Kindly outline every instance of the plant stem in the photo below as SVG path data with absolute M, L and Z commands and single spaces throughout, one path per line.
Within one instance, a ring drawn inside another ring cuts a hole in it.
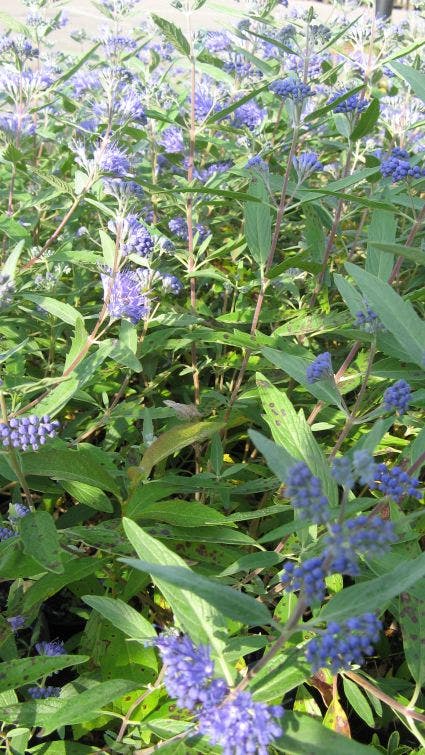
M 294 155 L 298 143 L 300 114 L 298 112 L 296 123 L 294 127 L 291 145 L 285 173 L 277 212 L 276 221 L 269 252 L 262 275 L 260 290 L 257 300 L 251 324 L 250 335 L 254 335 L 258 325 L 266 291 L 269 284 L 268 274 L 272 266 L 276 250 L 286 205 L 288 183 Z M 234 403 L 236 399 L 244 377 L 250 357 L 252 353 L 252 349 L 248 348 L 244 350 L 244 354 L 240 370 L 233 387 L 228 406 L 225 415 L 227 421 Z
M 376 352 L 376 342 L 374 341 L 371 345 L 366 369 L 362 384 L 351 412 L 332 450 L 329 458 L 331 461 L 339 450 L 350 431 L 354 423 L 357 412 L 360 406 L 366 390 Z

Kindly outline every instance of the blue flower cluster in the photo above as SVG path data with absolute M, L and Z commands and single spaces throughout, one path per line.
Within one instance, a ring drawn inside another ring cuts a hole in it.
M 394 409 L 401 415 L 405 414 L 408 410 L 411 396 L 411 387 L 405 380 L 401 379 L 385 390 L 383 398 L 384 398 L 384 407 L 388 410 Z
M 335 113 L 344 113 L 346 114 L 354 112 L 358 113 L 364 111 L 370 103 L 358 93 L 349 96 L 341 102 L 332 108 Z M 330 105 L 350 90 L 341 90 L 333 95 L 329 100 L 328 103 Z
M 14 295 L 15 291 L 15 286 L 9 275 L 0 273 L 0 309 L 4 309 L 10 306 L 13 302 Z
M 163 130 L 158 141 L 160 145 L 164 147 L 165 152 L 170 154 L 183 152 L 184 148 L 184 142 L 182 129 L 177 126 L 169 126 Z
M 58 687 L 49 685 L 45 686 L 36 686 L 28 688 L 27 692 L 32 699 L 45 699 L 49 698 L 56 697 L 56 698 L 60 696 L 61 689 Z
M 275 738 L 281 735 L 282 730 L 276 719 L 282 717 L 284 710 L 279 706 L 268 706 L 263 703 L 254 702 L 249 692 L 242 692 L 227 701 L 225 699 L 230 691 L 224 679 L 214 677 L 214 667 L 208 646 L 195 646 L 188 636 L 163 635 L 153 642 L 158 648 L 165 667 L 164 681 L 168 694 L 177 700 L 178 705 L 193 712 L 198 718 L 200 732 L 208 737 L 212 743 L 222 745 L 224 755 L 238 755 L 242 753 L 256 753 L 266 755 Z
M 186 219 L 183 217 L 177 217 L 171 219 L 168 224 L 168 226 L 171 232 L 183 240 L 188 242 L 188 228 Z M 199 238 L 201 242 L 206 239 L 210 232 L 207 227 L 201 224 L 196 223 L 194 226 L 194 232 L 199 234 Z
M 401 502 L 404 496 L 408 496 L 420 498 L 421 494 L 419 490 L 419 480 L 415 478 L 410 477 L 408 473 L 399 466 L 395 466 L 390 470 L 385 464 L 381 463 L 376 466 L 375 479 L 370 487 L 373 489 L 379 489 L 384 495 L 388 496 L 397 502 Z
M 262 123 L 267 114 L 267 110 L 265 108 L 261 108 L 255 101 L 252 100 L 239 106 L 232 114 L 232 125 L 238 128 L 246 126 L 250 131 L 252 131 L 261 126 Z
M 309 468 L 305 462 L 301 461 L 290 468 L 287 478 L 286 489 L 286 494 L 291 500 L 295 510 L 299 513 L 300 519 L 323 525 L 329 518 L 330 513 L 329 502 L 327 496 L 323 494 L 321 480 L 312 474 Z
M 325 580 L 326 572 L 324 566 L 324 556 L 310 558 L 298 565 L 293 562 L 287 562 L 284 567 L 281 578 L 287 592 L 291 592 L 302 591 L 309 604 L 319 603 L 324 599 L 326 592 L 326 587 Z
M 390 521 L 384 521 L 378 516 L 370 516 L 360 515 L 355 518 L 346 520 L 343 524 L 335 523 L 329 525 L 329 533 L 324 540 L 326 547 L 324 553 L 325 561 L 328 566 L 328 573 L 339 573 L 354 576 L 359 575 L 358 556 L 363 555 L 374 557 L 380 557 L 387 552 L 391 544 L 397 540 L 393 525 Z
M 268 755 L 270 751 L 270 746 L 282 733 L 281 725 L 276 721 L 283 715 L 283 708 L 279 706 L 269 706 L 260 702 L 254 702 L 249 692 L 241 692 L 233 699 L 219 707 L 208 709 L 201 715 L 199 727 L 200 732 L 208 737 L 211 743 L 222 747 L 223 755 L 248 755 L 256 753 L 260 755 Z
M 270 86 L 270 90 L 283 99 L 290 99 L 297 103 L 301 102 L 305 99 L 315 94 L 310 85 L 302 83 L 302 82 L 292 78 L 287 78 L 285 79 L 280 79 L 274 82 Z
M 10 538 L 15 536 L 16 534 L 13 530 L 8 527 L 6 527 L 0 526 L 0 542 L 10 539 Z
M 150 310 L 149 299 L 141 292 L 141 281 L 139 276 L 136 271 L 125 269 L 112 274 L 112 270 L 101 274 L 101 278 L 104 291 L 104 298 L 110 318 L 124 318 L 135 324 L 148 317 Z
M 307 383 L 312 384 L 320 379 L 333 377 L 333 371 L 330 352 L 324 352 L 319 354 L 313 362 L 307 366 L 306 373 Z
M 293 160 L 293 164 L 298 176 L 299 181 L 303 181 L 313 173 L 316 172 L 321 171 L 325 168 L 318 158 L 317 153 L 313 152 L 306 152 L 301 154 L 298 156 L 294 156 Z
M 144 225 L 139 220 L 137 216 L 133 214 L 129 214 L 126 218 L 126 225 L 125 242 L 123 245 L 123 253 L 126 257 L 129 254 L 134 253 L 146 258 L 152 253 L 154 246 L 154 242 L 150 233 Z
M 365 307 L 365 311 L 358 311 L 356 314 L 356 325 L 362 328 L 369 333 L 375 333 L 379 331 L 379 330 L 383 330 L 383 326 L 377 314 L 366 304 Z
M 48 437 L 53 438 L 56 436 L 60 423 L 56 420 L 52 420 L 48 414 L 41 417 L 32 415 L 28 417 L 11 418 L 5 423 L 0 423 L 0 437 L 4 447 L 11 447 L 18 450 L 25 451 L 29 449 L 38 450 L 40 446 L 45 444 Z
M 373 613 L 366 613 L 358 617 L 351 618 L 341 623 L 329 622 L 326 629 L 321 631 L 318 637 L 313 638 L 307 645 L 306 658 L 311 663 L 314 673 L 323 668 L 329 668 L 333 674 L 348 668 L 354 663 L 359 665 L 363 664 L 365 656 L 373 654 L 373 643 L 377 641 L 382 625 L 378 618 Z
M 259 155 L 255 155 L 248 160 L 245 166 L 246 169 L 254 169 L 265 173 L 269 171 L 269 167 L 267 162 L 262 159 Z
M 62 641 L 43 641 L 36 643 L 35 648 L 38 654 L 49 657 L 54 657 L 66 654 L 66 650 L 65 649 Z
M 17 616 L 8 617 L 7 620 L 13 632 L 17 632 L 20 629 L 25 625 L 25 617 L 24 617 L 20 615 L 15 615 Z
M 383 177 L 391 177 L 393 183 L 409 178 L 420 178 L 425 176 L 425 168 L 421 168 L 420 166 L 411 164 L 408 152 L 402 148 L 396 147 L 391 150 L 390 156 L 384 157 L 381 162 L 380 170 Z

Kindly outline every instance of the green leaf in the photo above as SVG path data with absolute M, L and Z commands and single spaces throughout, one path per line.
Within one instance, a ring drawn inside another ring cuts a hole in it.
M 108 597 L 93 595 L 86 595 L 82 598 L 88 605 L 99 613 L 125 634 L 132 638 L 138 640 L 157 636 L 152 624 L 133 608 L 119 599 L 115 599 Z
M 39 725 L 44 727 L 43 735 L 47 736 L 59 728 L 68 725 L 82 723 L 89 721 L 95 717 L 96 713 L 100 712 L 102 707 L 127 693 L 137 688 L 137 684 L 129 680 L 113 679 L 113 680 L 102 682 L 74 696 L 61 701 L 61 706 L 55 711 L 39 720 Z
M 75 308 L 68 304 L 44 295 L 25 293 L 25 298 L 41 307 L 48 312 L 62 321 L 75 326 L 77 319 L 81 316 Z
M 25 242 L 26 241 L 22 240 L 9 252 L 2 269 L 2 274 L 8 276 L 13 279 L 15 275 L 17 264 L 24 248 Z
M 152 19 L 167 40 L 169 42 L 183 55 L 190 58 L 190 46 L 188 41 L 179 28 L 171 22 L 155 14 L 151 14 Z
M 201 442 L 209 438 L 215 433 L 220 431 L 224 426 L 224 422 L 217 420 L 212 421 L 196 422 L 188 424 L 178 425 L 165 432 L 155 441 L 148 447 L 143 456 L 139 467 L 147 478 L 150 474 L 153 467 L 161 461 L 176 453 L 188 445 Z
M 202 644 L 209 643 L 212 647 L 222 674 L 228 682 L 232 683 L 232 675 L 224 658 L 224 644 L 222 637 L 225 627 L 225 623 L 220 613 L 206 601 L 194 596 L 191 592 L 174 587 L 170 587 L 167 581 L 155 578 L 155 582 L 172 609 L 177 622 L 191 637 L 196 642 Z M 182 558 L 169 549 L 165 545 L 148 534 L 131 520 L 124 518 L 123 524 L 126 535 L 140 558 L 148 558 L 151 563 L 182 568 L 186 568 L 186 563 Z
M 240 572 L 250 571 L 254 569 L 264 569 L 279 564 L 283 558 L 279 553 L 264 551 L 259 553 L 249 554 L 241 557 L 226 568 L 219 574 L 220 577 L 229 576 L 236 574 Z
M 369 727 L 374 728 L 375 724 L 373 712 L 371 707 L 367 699 L 363 693 L 354 682 L 342 675 L 344 692 L 351 706 L 356 713 Z
M 188 567 L 174 566 L 163 566 L 136 559 L 119 559 L 132 567 L 150 574 L 168 583 L 189 591 L 202 598 L 224 615 L 248 625 L 271 624 L 271 617 L 266 607 L 248 595 L 197 574 Z
M 379 248 L 379 243 L 383 242 L 388 243 L 392 243 L 395 241 L 397 224 L 395 214 L 384 210 L 375 210 L 372 214 L 368 235 L 368 248 L 365 268 L 367 272 L 377 276 L 381 280 L 386 281 L 390 275 L 393 265 L 393 255 L 383 253 Z M 378 241 L 378 246 L 374 243 Z
M 108 268 L 114 268 L 114 263 L 116 251 L 116 246 L 115 242 L 107 233 L 102 230 L 99 230 L 99 233 L 104 261 Z
M 372 131 L 379 117 L 380 111 L 379 99 L 372 99 L 368 107 L 361 115 L 356 125 L 351 134 L 351 140 L 355 141 L 365 136 Z
M 291 653 L 288 655 L 279 655 L 267 663 L 267 665 L 256 674 L 250 686 L 250 690 L 255 700 L 268 703 L 281 698 L 288 692 L 307 681 L 311 676 L 311 667 L 300 654 Z
M 285 447 L 274 442 L 267 438 L 259 432 L 252 430 L 248 430 L 249 437 L 263 456 L 269 468 L 278 478 L 282 482 L 286 482 L 287 477 L 291 468 L 298 460 L 290 455 L 287 451 Z
M 425 266 L 425 251 L 420 248 L 412 247 L 407 247 L 403 245 L 394 243 L 388 243 L 374 242 L 373 244 L 374 248 L 387 254 L 401 256 L 412 261 L 416 264 Z
M 28 342 L 29 338 L 26 338 L 26 339 L 17 345 L 9 349 L 5 352 L 0 353 L 0 364 L 6 361 L 12 356 L 23 348 L 25 347 Z
M 392 62 L 390 66 L 395 72 L 409 84 L 417 96 L 425 103 L 425 77 L 424 73 L 405 64 Z
M 54 672 L 73 666 L 87 662 L 90 657 L 82 655 L 64 655 L 54 657 L 38 656 L 19 659 L 13 659 L 0 664 L 0 692 L 17 688 L 33 682 Z
M 61 485 L 65 491 L 69 493 L 75 500 L 98 511 L 106 512 L 108 513 L 113 511 L 113 507 L 112 503 L 106 494 L 99 488 L 79 482 L 62 481 Z
M 0 216 L 0 231 L 13 240 L 24 239 L 28 237 L 29 233 L 27 228 L 22 225 L 13 218 L 5 214 Z
M 94 53 L 100 45 L 100 42 L 98 42 L 81 56 L 73 66 L 67 67 L 64 73 L 59 77 L 55 81 L 54 83 L 55 89 L 59 83 L 62 83 L 70 79 L 84 64 L 87 60 L 91 59 Z
M 374 747 L 361 744 L 324 727 L 321 723 L 309 715 L 296 713 L 291 711 L 286 711 L 282 724 L 285 733 L 272 745 L 278 752 L 287 755 L 377 755 L 377 751 Z
M 35 453 L 22 454 L 23 471 L 27 475 L 46 476 L 56 480 L 65 480 L 85 483 L 119 495 L 119 489 L 116 482 L 106 469 L 96 461 L 93 454 L 89 454 L 86 449 L 66 449 L 43 447 Z
M 419 584 L 408 591 L 403 591 L 400 595 L 400 612 L 399 616 L 403 639 L 403 644 L 406 662 L 414 680 L 421 687 L 425 680 L 425 592 L 423 584 Z
M 102 567 L 102 562 L 92 557 L 87 558 L 73 559 L 66 562 L 66 571 L 62 574 L 48 573 L 32 584 L 26 592 L 23 601 L 22 612 L 25 614 L 30 613 L 33 608 L 58 592 L 65 586 L 84 579 Z
M 262 375 L 257 374 L 257 384 L 259 393 L 274 440 L 286 451 L 286 455 L 290 455 L 296 459 L 305 461 L 313 473 L 322 481 L 324 493 L 328 496 L 331 505 L 336 505 L 338 501 L 338 492 L 336 484 L 331 475 L 329 466 L 323 451 L 317 442 L 302 412 L 297 413 L 288 397 L 276 388 Z
M 268 192 L 263 177 L 259 175 L 255 175 L 251 180 L 249 190 L 252 195 L 256 197 L 261 201 L 257 204 L 250 202 L 245 204 L 244 212 L 245 226 L 245 234 L 248 246 L 254 260 L 262 267 L 265 265 L 270 251 L 271 241 L 271 216 L 270 209 L 268 204 L 269 200 Z
M 346 263 L 346 268 L 348 272 L 354 279 L 371 307 L 378 315 L 385 328 L 391 333 L 404 351 L 408 353 L 411 361 L 422 367 L 425 341 L 425 326 L 409 302 L 405 302 L 394 290 L 390 285 L 358 267 L 350 263 Z
M 162 521 L 172 525 L 183 526 L 188 528 L 193 527 L 223 525 L 228 527 L 234 526 L 232 521 L 218 511 L 208 506 L 201 503 L 193 503 L 182 500 L 179 501 L 171 500 L 149 505 L 141 505 L 136 514 L 132 518 L 136 520 L 143 519 L 152 519 L 156 521 Z
M 413 560 L 408 560 L 400 564 L 391 571 L 379 577 L 346 588 L 335 595 L 331 599 L 322 609 L 317 621 L 342 621 L 353 615 L 353 606 L 361 607 L 361 612 L 373 612 L 384 608 L 392 598 L 406 591 L 425 576 L 425 552 Z
M 64 570 L 61 558 L 61 549 L 57 530 L 55 526 L 51 515 L 47 511 L 39 510 L 35 512 L 31 512 L 20 520 L 19 527 L 21 537 L 25 553 L 30 556 L 45 568 L 46 570 L 61 574 Z
M 58 385 L 43 399 L 36 406 L 37 416 L 42 416 L 47 414 L 53 417 L 63 409 L 78 390 L 79 384 L 78 378 L 72 375 L 67 379 L 65 379 Z
M 287 352 L 282 349 L 277 350 L 267 347 L 263 347 L 262 352 L 266 358 L 303 386 L 314 396 L 319 400 L 323 401 L 327 404 L 333 404 L 341 409 L 342 403 L 341 396 L 334 382 L 328 379 L 324 379 L 311 384 L 307 383 L 306 372 L 308 365 L 312 362 L 312 357 L 302 357 Z
M 304 117 L 304 121 L 307 122 L 320 118 L 324 115 L 333 110 L 339 104 L 343 102 L 348 99 L 352 95 L 357 93 L 362 90 L 363 84 L 357 86 L 342 94 L 331 103 L 316 110 L 312 112 Z
M 237 108 L 256 97 L 256 96 L 264 91 L 269 88 L 269 83 L 267 83 L 262 86 L 254 90 L 240 98 L 228 106 L 210 116 L 206 121 L 206 125 L 210 125 L 225 118 L 237 109 Z M 209 188 L 204 190 L 208 192 Z

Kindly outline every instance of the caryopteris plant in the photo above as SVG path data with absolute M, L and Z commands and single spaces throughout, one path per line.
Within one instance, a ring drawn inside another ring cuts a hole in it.
M 8 755 L 211 754 L 359 755 L 425 753 L 425 636 L 423 470 L 425 463 L 425 245 L 425 77 L 422 60 L 425 20 L 420 9 L 409 11 L 399 25 L 375 20 L 367 5 L 325 7 L 327 22 L 291 3 L 257 0 L 227 8 L 202 0 L 173 3 L 171 19 L 143 14 L 137 0 L 98 0 L 89 13 L 101 19 L 95 32 L 66 27 L 66 9 L 49 0 L 25 0 L 19 21 L 1 11 L 0 64 L 0 405 L 0 750 Z

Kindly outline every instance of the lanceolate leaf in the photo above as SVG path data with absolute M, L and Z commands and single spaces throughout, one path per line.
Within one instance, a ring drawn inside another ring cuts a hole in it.
M 155 582 L 170 605 L 173 611 L 178 625 L 191 636 L 192 640 L 202 643 L 210 643 L 217 658 L 218 667 L 223 675 L 228 681 L 232 679 L 232 675 L 224 658 L 224 649 L 223 634 L 225 623 L 221 613 L 208 602 L 190 592 L 171 585 L 165 580 L 158 577 Z M 129 519 L 123 519 L 123 525 L 127 536 L 140 558 L 148 558 L 151 564 L 164 565 L 172 567 L 187 568 L 184 560 L 158 540 L 151 536 Z
M 348 587 L 333 596 L 320 612 L 319 620 L 334 621 L 342 621 L 353 615 L 353 606 L 359 607 L 359 613 L 373 612 L 383 608 L 391 599 L 400 594 L 406 592 L 409 588 L 422 580 L 425 575 L 425 552 L 413 560 L 409 560 L 399 565 L 390 572 L 374 579 Z
M 146 477 L 150 475 L 152 468 L 161 461 L 166 458 L 179 451 L 186 446 L 204 441 L 223 428 L 224 424 L 221 420 L 212 420 L 214 421 L 197 422 L 179 425 L 164 433 L 148 447 L 143 456 L 139 467 Z
M 89 660 L 88 656 L 64 654 L 56 657 L 37 656 L 10 660 L 5 663 L 0 663 L 0 690 L 1 692 L 28 684 L 56 672 L 68 667 L 84 663 Z
M 166 39 L 183 55 L 190 58 L 190 48 L 189 43 L 179 28 L 171 22 L 152 13 L 152 18 L 154 22 L 158 27 Z
M 270 251 L 271 239 L 271 216 L 270 209 L 268 204 L 269 200 L 267 189 L 262 175 L 257 175 L 252 178 L 249 190 L 251 194 L 261 200 L 259 204 L 247 203 L 245 206 L 244 216 L 245 220 L 245 233 L 248 246 L 253 258 L 262 268 L 265 264 Z
M 411 361 L 422 367 L 423 363 L 425 336 L 425 324 L 416 313 L 411 304 L 405 301 L 390 285 L 353 264 L 347 262 L 346 267 L 348 272 L 355 280 L 370 306 L 378 315 L 385 328 L 390 332 L 409 356 Z

